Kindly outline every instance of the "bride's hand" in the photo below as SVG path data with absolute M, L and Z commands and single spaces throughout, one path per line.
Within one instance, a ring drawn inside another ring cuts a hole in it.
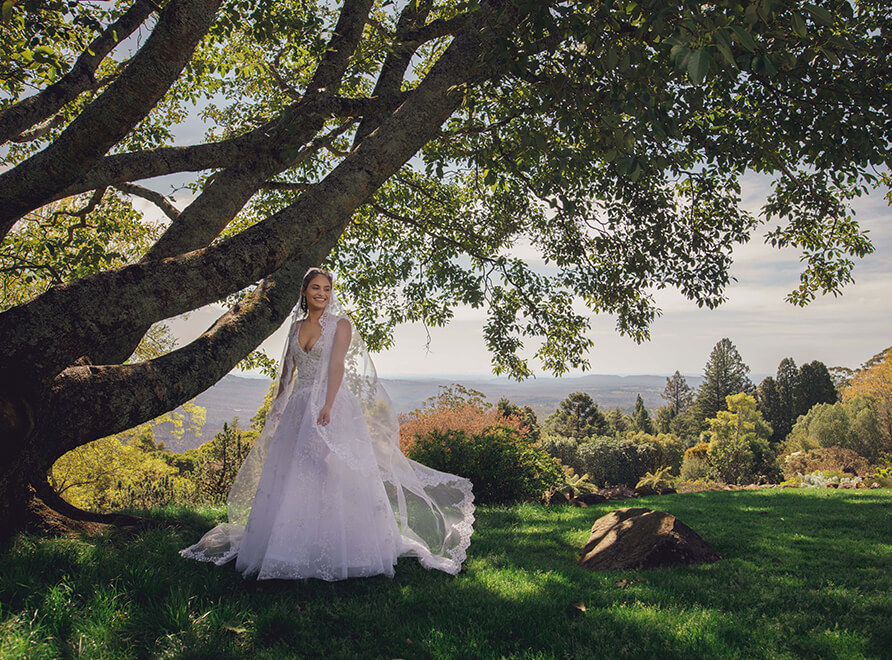
M 331 416 L 331 406 L 324 406 L 320 411 L 317 421 L 317 425 L 326 426 L 330 422 Z

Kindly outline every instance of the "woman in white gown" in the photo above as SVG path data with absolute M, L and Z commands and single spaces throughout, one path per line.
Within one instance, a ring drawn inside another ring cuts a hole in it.
M 379 383 L 364 343 L 336 302 L 330 273 L 311 268 L 303 280 L 301 301 L 292 318 L 276 394 L 261 434 L 239 471 L 228 497 L 228 521 L 212 529 L 197 543 L 179 552 L 183 557 L 223 564 L 235 558 L 237 568 L 245 577 L 298 579 L 317 578 L 329 581 L 383 574 L 392 577 L 398 556 L 416 556 L 423 566 L 458 574 L 472 535 L 474 505 L 470 480 L 434 470 L 406 458 L 399 449 L 399 425 L 389 399 Z

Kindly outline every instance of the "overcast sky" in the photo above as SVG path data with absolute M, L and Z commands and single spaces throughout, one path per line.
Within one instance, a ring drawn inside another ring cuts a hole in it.
M 802 309 L 785 302 L 785 295 L 797 286 L 800 269 L 799 256 L 795 250 L 780 251 L 763 245 L 764 227 L 757 230 L 749 243 L 736 249 L 731 273 L 736 279 L 727 290 L 728 301 L 716 310 L 701 309 L 673 290 L 658 292 L 656 299 L 663 312 L 651 328 L 652 339 L 640 345 L 617 334 L 612 316 L 595 317 L 591 335 L 596 343 L 589 356 L 592 374 L 670 374 L 677 369 L 684 374 L 700 374 L 712 348 L 722 337 L 730 337 L 756 377 L 774 373 L 781 359 L 792 356 L 798 364 L 818 359 L 830 366 L 855 367 L 892 343 L 892 264 L 892 228 L 890 210 L 881 194 L 876 193 L 855 203 L 858 221 L 867 229 L 877 251 L 856 263 L 855 283 L 845 288 L 842 297 L 824 296 Z M 431 328 L 429 346 L 426 330 L 419 324 L 399 326 L 395 334 L 395 348 L 373 357 L 381 376 L 489 376 L 491 362 L 483 341 L 484 310 L 457 309 L 454 321 L 444 328 Z M 181 341 L 187 341 L 206 329 L 222 310 L 214 307 L 194 312 L 188 321 L 176 320 L 172 325 Z M 766 194 L 767 179 L 749 175 L 744 181 L 744 206 L 756 212 Z M 281 329 L 262 345 L 270 356 L 280 357 L 285 331 Z M 535 261 L 535 254 L 520 250 L 518 254 Z M 532 355 L 535 340 L 527 341 Z M 535 373 L 545 375 L 539 367 Z

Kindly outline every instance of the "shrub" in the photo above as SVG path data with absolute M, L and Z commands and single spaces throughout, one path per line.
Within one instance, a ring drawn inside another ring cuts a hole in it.
M 427 436 L 434 432 L 461 431 L 471 436 L 478 435 L 493 427 L 501 427 L 513 429 L 522 435 L 530 435 L 537 431 L 530 427 L 532 420 L 524 409 L 513 412 L 504 406 L 493 407 L 482 399 L 482 395 L 459 385 L 451 388 L 444 388 L 440 395 L 430 398 L 422 408 L 400 415 L 400 446 L 404 454 L 408 455 L 412 445 L 418 438 Z
M 582 494 L 594 492 L 598 490 L 597 486 L 591 482 L 589 474 L 577 475 L 574 469 L 562 465 L 564 475 L 563 482 L 558 489 L 574 497 Z
M 876 486 L 884 488 L 892 488 L 892 467 L 876 467 L 865 475 L 865 481 L 871 485 L 876 484 Z
M 676 470 L 680 470 L 684 454 L 683 441 L 676 435 L 669 433 L 650 434 L 642 432 L 626 433 L 625 439 L 638 444 L 647 444 L 654 448 L 653 464 L 648 471 L 655 471 L 665 467 Z
M 654 472 L 665 467 L 680 468 L 682 460 L 682 441 L 672 434 L 655 435 L 629 432 L 621 439 L 608 436 L 597 436 L 578 441 L 573 438 L 546 434 L 540 443 L 546 452 L 577 473 L 588 473 L 592 481 L 600 486 L 624 484 L 633 487 L 647 472 Z
M 819 448 L 840 447 L 850 450 L 872 461 L 876 461 L 883 452 L 892 448 L 880 427 L 872 402 L 863 396 L 841 403 L 816 405 L 805 415 L 800 417 L 784 444 L 785 453 L 791 453 Z
M 563 484 L 564 476 L 560 466 L 540 447 L 524 439 L 516 429 L 496 427 L 477 434 L 470 434 L 463 431 L 433 431 L 414 440 L 407 453 L 408 457 L 432 468 L 469 478 L 473 484 L 476 501 L 482 503 L 507 503 L 538 497 L 544 492 Z
M 690 453 L 686 452 L 680 471 L 680 480 L 686 482 L 696 482 L 712 479 L 712 472 L 706 459 L 705 453 Z
M 746 437 L 738 437 L 724 440 L 711 442 L 708 455 L 708 463 L 714 475 L 726 483 L 751 483 L 755 475 L 755 457 L 750 445 L 750 439 Z
M 766 480 L 773 480 L 778 476 L 775 464 L 775 457 L 768 442 L 773 430 L 766 422 L 757 408 L 755 398 L 745 393 L 726 396 L 728 410 L 718 412 L 715 418 L 706 419 L 710 429 L 704 435 L 709 438 L 707 462 L 715 477 L 729 483 L 743 484 Z
M 639 481 L 636 485 L 636 488 L 649 487 L 659 491 L 673 487 L 675 480 L 671 473 L 671 468 L 667 466 L 653 472 L 649 472 L 643 477 Z
M 583 471 L 591 475 L 591 480 L 601 486 L 618 485 L 626 485 L 633 487 L 647 472 L 652 470 L 657 452 L 653 446 L 607 437 L 599 437 L 580 443 L 578 452 Z
M 853 451 L 842 447 L 824 447 L 802 451 L 782 456 L 779 460 L 785 479 L 792 480 L 798 475 L 810 474 L 819 471 L 853 471 L 859 475 L 865 474 L 869 468 L 869 464 L 867 460 Z
M 557 460 L 563 465 L 577 473 L 584 473 L 584 467 L 579 456 L 579 443 L 576 439 L 555 435 L 544 435 L 540 440 L 540 445 L 544 451 Z

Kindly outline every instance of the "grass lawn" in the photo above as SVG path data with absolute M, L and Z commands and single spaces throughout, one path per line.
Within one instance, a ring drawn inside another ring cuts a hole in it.
M 232 565 L 218 567 L 182 559 L 176 553 L 222 517 L 222 510 L 153 510 L 149 515 L 183 520 L 195 529 L 162 528 L 90 539 L 45 539 L 23 534 L 0 547 L 0 658 L 125 657 L 216 658 L 365 657 L 372 658 L 491 658 L 892 657 L 892 490 L 785 489 L 682 494 L 611 503 L 585 509 L 537 506 L 480 507 L 465 571 L 455 577 L 424 570 L 412 559 L 400 560 L 395 578 L 359 579 L 336 583 L 243 580 Z M 715 564 L 659 570 L 592 574 L 574 565 L 594 519 L 622 506 L 642 506 L 669 511 L 699 532 L 725 559 Z

